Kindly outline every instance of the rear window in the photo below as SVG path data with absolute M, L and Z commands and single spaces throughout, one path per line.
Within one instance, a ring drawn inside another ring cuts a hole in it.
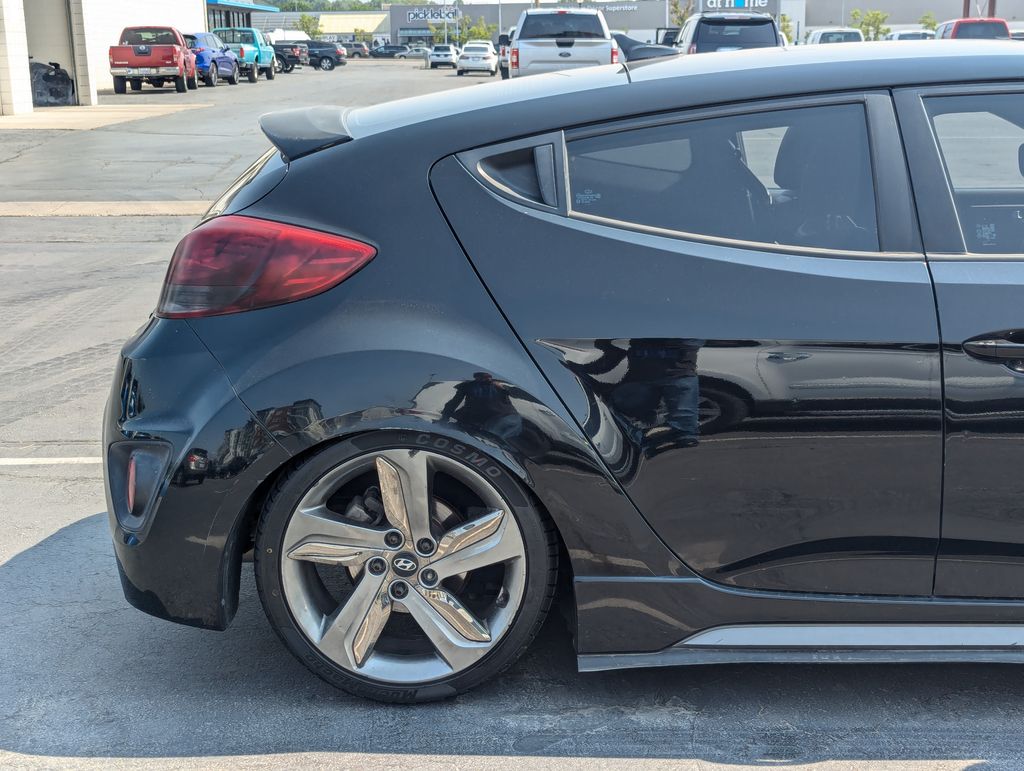
M 467 53 L 483 54 L 489 52 L 489 48 L 485 46 L 481 45 L 471 45 L 465 47 L 464 52 Z
M 704 20 L 699 24 L 694 42 L 699 53 L 774 46 L 778 45 L 774 25 L 770 19 L 764 20 L 732 21 Z
M 255 45 L 254 35 L 251 31 L 230 29 L 221 30 L 217 33 L 225 43 L 232 44 L 244 44 Z
M 595 14 L 563 13 L 552 13 L 548 14 L 531 14 L 527 15 L 518 36 L 518 40 L 545 39 L 564 39 L 568 38 L 597 39 L 605 38 L 605 32 L 599 19 Z
M 966 22 L 959 25 L 956 29 L 955 37 L 963 39 L 1005 39 L 1009 37 L 1008 29 L 1005 24 L 998 22 Z
M 820 37 L 820 43 L 827 43 L 860 42 L 862 39 L 861 35 L 855 32 L 844 31 L 840 32 L 830 32 L 822 33 Z
M 174 45 L 178 42 L 174 34 L 170 29 L 152 28 L 141 28 L 124 31 L 120 43 L 122 45 Z
M 451 49 L 450 45 L 435 45 L 432 50 L 436 53 L 450 53 Z

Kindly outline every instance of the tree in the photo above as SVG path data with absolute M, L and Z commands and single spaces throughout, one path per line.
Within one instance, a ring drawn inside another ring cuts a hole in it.
M 883 39 L 892 30 L 884 25 L 890 14 L 881 11 L 871 10 L 863 12 L 855 8 L 850 14 L 851 22 L 851 27 L 860 29 L 865 39 L 871 41 Z
M 680 0 L 671 0 L 670 5 L 670 15 L 671 23 L 675 26 L 681 27 L 685 22 L 694 12 L 694 0 L 686 0 L 684 6 Z
M 918 21 L 918 22 L 923 28 L 934 32 L 937 29 L 938 23 L 936 18 L 933 13 L 929 11 L 922 16 Z
M 457 39 L 458 46 L 464 45 L 467 40 L 493 40 L 496 34 L 498 29 L 496 24 L 488 24 L 483 17 L 479 17 L 472 25 L 467 24 L 463 24 L 459 31 Z
M 785 36 L 786 40 L 792 42 L 793 40 L 793 34 L 792 23 L 787 14 L 781 14 L 779 21 L 780 32 Z
M 372 43 L 372 34 L 361 28 L 356 28 L 353 32 L 354 41 L 359 42 Z
M 320 31 L 320 23 L 319 18 L 303 12 L 300 16 L 296 25 L 298 30 L 305 33 L 309 38 L 314 39 L 318 38 Z

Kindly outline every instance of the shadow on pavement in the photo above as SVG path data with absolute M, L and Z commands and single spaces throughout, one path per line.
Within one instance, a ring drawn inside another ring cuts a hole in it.
M 222 634 L 171 625 L 131 609 L 122 599 L 103 513 L 75 522 L 0 566 L 0 602 L 5 611 L 0 629 L 0 749 L 28 755 L 127 758 L 247 755 L 294 752 L 365 752 L 456 756 L 500 755 L 593 758 L 675 758 L 771 766 L 822 761 L 976 761 L 972 768 L 1019 767 L 1024 750 L 1018 734 L 1024 715 L 1024 670 L 1009 666 L 729 666 L 579 675 L 562 618 L 554 613 L 528 655 L 499 680 L 450 702 L 412 707 L 379 705 L 347 696 L 318 680 L 288 654 L 268 626 L 258 603 L 249 564 L 244 569 L 240 610 L 232 627 Z

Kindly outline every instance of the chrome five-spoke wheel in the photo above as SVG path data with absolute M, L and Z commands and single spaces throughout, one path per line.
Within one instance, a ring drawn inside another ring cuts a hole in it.
M 283 518 L 279 499 L 272 513 L 284 521 L 266 538 L 267 522 L 261 523 L 257 566 L 265 605 L 274 605 L 278 590 L 284 611 L 306 647 L 312 647 L 326 663 L 357 680 L 389 692 L 455 680 L 492 655 L 520 617 L 528 587 L 528 548 L 520 519 L 536 526 L 540 521 L 517 489 L 512 491 L 521 504 L 513 507 L 493 478 L 499 468 L 490 462 L 481 468 L 439 452 L 416 448 L 382 448 L 333 464 L 308 481 Z M 447 695 L 426 689 L 416 699 Z M 265 579 L 270 571 L 275 579 L 268 595 Z M 502 485 L 511 482 L 499 471 Z

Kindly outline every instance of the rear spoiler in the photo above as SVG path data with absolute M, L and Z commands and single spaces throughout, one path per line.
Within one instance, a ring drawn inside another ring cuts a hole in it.
M 323 149 L 350 141 L 352 137 L 348 134 L 345 119 L 348 109 L 334 106 L 318 106 L 314 107 L 292 109 L 265 114 L 260 119 L 260 127 L 267 137 L 280 152 L 287 162 Z

